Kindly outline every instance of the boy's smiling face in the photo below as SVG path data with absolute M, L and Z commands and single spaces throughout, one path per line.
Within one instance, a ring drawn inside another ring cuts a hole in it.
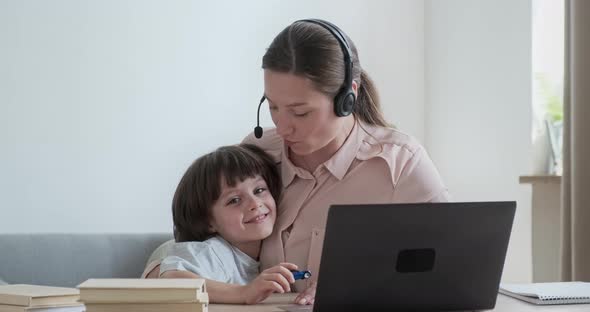
M 211 230 L 217 233 L 230 243 L 240 249 L 241 245 L 252 243 L 257 243 L 271 234 L 273 229 L 276 216 L 276 204 L 274 199 L 271 194 L 265 181 L 260 175 L 255 177 L 236 182 L 236 186 L 230 187 L 223 180 L 222 185 L 222 193 L 212 208 Z

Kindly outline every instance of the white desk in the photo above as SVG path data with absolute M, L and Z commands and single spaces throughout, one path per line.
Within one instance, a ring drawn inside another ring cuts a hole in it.
M 554 312 L 579 312 L 583 311 L 588 312 L 590 311 L 590 304 L 566 305 L 543 306 L 535 305 L 500 294 L 499 293 L 495 309 L 490 311 L 509 312 L 545 312 L 549 311 Z M 288 294 L 275 294 L 262 303 L 257 305 L 238 305 L 216 304 L 209 304 L 209 312 L 276 312 L 283 311 L 277 307 L 291 304 L 296 296 L 293 292 Z

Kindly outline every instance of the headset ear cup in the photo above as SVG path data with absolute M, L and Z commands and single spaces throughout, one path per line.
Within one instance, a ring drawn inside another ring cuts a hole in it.
M 337 116 L 340 117 L 345 117 L 351 114 L 353 111 L 356 98 L 354 92 L 348 91 L 349 92 L 342 93 L 337 96 L 334 101 L 335 105 L 334 109 Z
M 336 95 L 336 96 L 334 99 L 334 112 L 337 117 L 343 117 L 342 108 L 342 98 L 340 93 Z
M 344 102 L 344 106 L 346 114 L 347 115 L 348 115 L 352 114 L 356 100 L 356 97 L 354 93 L 355 92 L 349 91 L 345 98 Z

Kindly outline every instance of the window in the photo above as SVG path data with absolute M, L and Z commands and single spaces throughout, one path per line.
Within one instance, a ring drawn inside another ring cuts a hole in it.
M 533 170 L 535 174 L 561 175 L 562 136 L 563 120 L 563 87 L 564 65 L 564 23 L 565 5 L 564 0 L 533 0 L 532 50 L 533 122 L 533 129 L 532 133 L 534 166 Z

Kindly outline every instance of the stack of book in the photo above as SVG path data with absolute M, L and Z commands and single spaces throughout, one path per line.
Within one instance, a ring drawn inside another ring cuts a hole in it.
M 80 300 L 85 304 L 87 312 L 133 312 L 137 311 L 148 312 L 206 312 L 208 308 L 208 297 L 203 279 L 89 279 L 78 286 L 80 293 Z
M 79 293 L 78 289 L 47 286 L 19 284 L 5 285 L 0 286 L 0 312 L 84 312 L 84 305 L 79 302 Z

